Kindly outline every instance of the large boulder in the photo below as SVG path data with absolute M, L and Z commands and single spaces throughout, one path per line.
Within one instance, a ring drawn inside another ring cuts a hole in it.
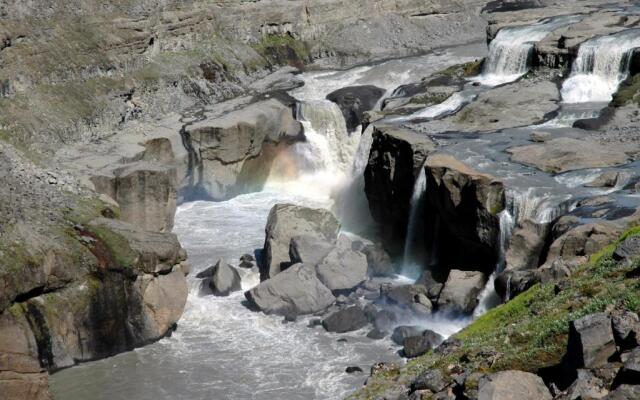
M 334 249 L 335 245 L 321 237 L 307 235 L 305 236 L 297 236 L 292 238 L 290 244 L 289 253 L 290 261 L 295 264 L 298 263 L 304 263 L 311 266 L 316 266 Z
M 570 322 L 569 336 L 567 348 L 567 352 L 565 356 L 565 363 L 572 368 L 596 368 L 605 365 L 608 361 L 616 352 L 616 346 L 613 333 L 611 317 L 605 313 L 597 313 L 585 316 L 577 320 Z
M 214 295 L 222 297 L 227 296 L 233 292 L 241 290 L 241 277 L 239 272 L 233 267 L 225 262 L 222 258 L 213 267 L 211 271 L 211 276 L 205 280 L 205 283 Z
M 636 384 L 636 385 L 640 383 L 640 347 L 638 347 L 625 356 L 625 361 L 623 366 L 620 370 L 615 379 L 614 386 L 625 384 Z
M 518 270 L 505 270 L 496 277 L 494 284 L 495 290 L 501 298 L 507 301 L 526 291 L 541 280 L 541 276 L 537 272 L 539 271 L 529 270 L 520 271 Z
M 628 311 L 622 311 L 613 315 L 612 320 L 612 324 L 613 332 L 616 344 L 622 351 L 632 349 L 640 346 L 640 319 L 638 314 Z
M 352 306 L 336 312 L 325 318 L 322 322 L 323 327 L 329 332 L 343 333 L 357 330 L 362 328 L 367 325 L 368 320 L 363 309 L 359 306 Z
M 383 227 L 382 231 L 384 246 L 393 254 L 398 254 L 402 252 L 407 229 L 410 209 L 410 203 L 416 179 L 427 155 L 435 149 L 435 144 L 427 137 L 406 129 L 381 125 L 375 125 L 373 133 L 373 140 L 367 166 L 365 170 L 365 191 L 372 217 Z
M 262 280 L 275 277 L 282 270 L 291 265 L 290 251 L 292 238 L 302 236 L 313 237 L 332 244 L 336 242 L 339 230 L 340 224 L 334 215 L 328 210 L 308 208 L 289 204 L 277 204 L 270 211 L 265 231 L 266 236 L 261 261 L 259 265 Z
M 326 287 L 333 291 L 347 291 L 352 289 L 364 282 L 367 278 L 367 273 L 368 265 L 366 257 L 361 253 L 350 249 L 337 246 L 317 265 L 316 272 L 319 279 Z
M 433 241 L 437 236 L 438 250 L 441 264 L 457 267 L 463 269 L 492 271 L 496 264 L 500 233 L 500 221 L 499 213 L 505 208 L 505 193 L 504 184 L 492 176 L 478 172 L 448 154 L 435 154 L 428 157 L 425 166 L 427 179 L 426 216 L 425 224 L 433 230 L 437 227 L 438 231 L 433 231 L 428 235 Z
M 469 271 L 451 270 L 448 278 L 438 300 L 438 306 L 442 308 L 450 309 L 458 312 L 469 313 L 473 312 L 478 303 L 478 298 L 484 287 L 486 280 L 485 274 L 477 271 Z
M 403 346 L 403 355 L 408 358 L 412 358 L 421 356 L 441 343 L 443 339 L 442 336 L 435 332 L 426 329 L 421 335 L 408 337 L 404 339 Z
M 527 165 L 533 166 L 543 171 L 554 173 L 560 173 L 579 169 L 608 167 L 627 163 L 631 157 L 626 153 L 627 148 L 617 147 L 612 145 L 602 146 L 599 142 L 568 138 L 556 138 L 540 144 L 521 146 L 508 149 L 513 161 Z
M 501 371 L 487 376 L 479 382 L 478 400 L 551 400 L 552 396 L 540 377 L 531 373 L 519 371 Z
M 296 264 L 272 278 L 263 282 L 245 293 L 245 296 L 252 306 L 268 314 L 275 314 L 293 317 L 299 315 L 311 314 L 325 309 L 335 302 L 335 298 L 330 291 L 317 277 L 313 267 L 302 264 Z
M 617 261 L 622 262 L 627 264 L 631 264 L 640 258 L 640 236 L 630 236 L 617 246 L 613 254 L 613 258 Z
M 189 152 L 188 158 L 189 169 L 181 185 L 184 191 L 183 198 L 210 198 L 218 200 L 225 199 L 246 191 L 261 188 L 268 177 L 271 166 L 277 154 L 277 147 L 282 144 L 286 145 L 303 139 L 302 124 L 295 120 L 292 108 L 273 98 L 254 103 L 224 115 L 204 115 L 202 120 L 186 126 L 183 133 L 183 140 Z
M 391 338 L 393 342 L 401 346 L 403 346 L 406 338 L 416 336 L 421 336 L 425 329 L 417 326 L 400 326 L 395 328 L 392 334 Z
M 519 222 L 512 235 L 506 255 L 506 268 L 509 270 L 524 270 L 535 269 L 540 265 L 550 225 L 538 223 L 529 219 L 525 219 Z
M 363 246 L 361 252 L 365 254 L 368 265 L 368 272 L 370 276 L 379 277 L 390 277 L 395 275 L 396 271 L 390 256 L 380 244 L 370 244 Z
M 327 95 L 326 98 L 339 106 L 344 116 L 347 127 L 349 131 L 355 130 L 362 122 L 363 118 L 363 114 L 367 111 L 373 110 L 378 102 L 386 92 L 385 90 L 371 85 L 353 86 L 339 89 Z
M 568 261 L 585 257 L 596 253 L 606 246 L 615 241 L 624 231 L 624 227 L 614 222 L 602 220 L 581 225 L 577 225 L 573 221 L 571 216 L 563 217 L 555 224 L 554 229 L 553 241 L 548 251 L 546 265 L 550 264 L 559 258 Z M 567 225 L 563 230 L 557 228 Z M 570 222 L 565 225 L 565 221 Z

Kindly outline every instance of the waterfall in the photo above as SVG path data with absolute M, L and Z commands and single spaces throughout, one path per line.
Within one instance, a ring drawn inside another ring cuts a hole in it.
M 509 189 L 506 192 L 507 209 L 510 211 L 515 223 L 528 219 L 542 224 L 551 222 L 568 211 L 570 205 L 566 202 L 571 196 L 553 196 L 549 193 L 550 189 L 530 187 L 525 191 L 520 191 Z
M 423 200 L 427 187 L 427 180 L 425 168 L 422 166 L 418 175 L 415 181 L 412 195 L 410 203 L 410 210 L 404 249 L 402 275 L 416 278 L 420 275 L 421 267 L 415 257 L 415 245 L 416 239 L 419 239 L 420 235 L 419 229 L 423 226 L 420 216 L 422 215 L 423 205 Z
M 609 102 L 621 83 L 628 77 L 631 57 L 634 49 L 640 48 L 640 29 L 632 29 L 612 35 L 598 37 L 585 42 L 580 46 L 577 57 L 573 64 L 571 76 L 564 82 L 562 90 L 562 97 L 564 102 L 569 103 L 601 102 Z
M 576 16 L 563 16 L 554 18 L 545 19 L 533 25 L 504 28 L 500 30 L 490 45 L 489 54 L 484 64 L 482 73 L 476 80 L 485 85 L 494 86 L 514 81 L 528 72 L 534 44 L 545 38 L 551 32 L 579 21 L 582 17 Z
M 307 194 L 311 193 L 323 197 L 329 197 L 335 189 L 342 186 L 346 180 L 359 142 L 360 136 L 356 134 L 349 134 L 343 115 L 339 107 L 334 102 L 324 101 L 301 102 L 297 104 L 296 116 L 304 128 L 305 141 L 299 142 L 279 153 L 275 160 L 266 184 L 266 188 L 275 188 L 290 193 Z

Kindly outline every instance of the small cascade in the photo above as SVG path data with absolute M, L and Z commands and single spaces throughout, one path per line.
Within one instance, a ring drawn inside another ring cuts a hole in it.
M 424 228 L 420 220 L 424 206 L 422 201 L 426 192 L 427 186 L 427 180 L 426 173 L 424 168 L 420 168 L 420 172 L 417 177 L 414 185 L 412 197 L 410 203 L 410 210 L 404 249 L 402 275 L 414 278 L 418 278 L 422 269 L 418 259 L 421 257 L 416 257 L 416 241 L 422 236 L 420 230 Z
M 494 86 L 514 81 L 529 71 L 534 44 L 543 39 L 551 32 L 579 21 L 582 17 L 574 16 L 563 16 L 554 18 L 545 19 L 533 25 L 505 28 L 500 30 L 494 39 L 490 44 L 489 55 L 484 63 L 483 72 L 476 80 L 488 86 Z
M 329 197 L 335 189 L 343 185 L 347 178 L 358 146 L 360 135 L 348 133 L 343 115 L 340 109 L 336 104 L 329 101 L 314 101 L 297 103 L 296 117 L 304 127 L 305 141 L 297 143 L 279 154 L 274 161 L 266 187 L 279 189 L 291 193 L 313 193 L 318 196 Z
M 528 219 L 540 223 L 547 223 L 551 222 L 568 211 L 570 204 L 565 200 L 569 200 L 567 196 L 553 196 L 544 188 L 529 188 L 525 191 L 520 191 L 508 189 L 506 193 L 507 201 L 507 208 L 513 217 L 515 224 L 523 220 Z
M 464 92 L 456 92 L 443 102 L 423 109 L 407 116 L 398 117 L 390 120 L 394 121 L 398 121 L 414 119 L 434 119 L 446 116 L 455 113 L 465 106 L 473 101 L 477 98 L 476 94 L 462 91 Z
M 634 49 L 640 48 L 640 29 L 632 29 L 612 35 L 597 37 L 582 44 L 579 49 L 577 57 L 573 64 L 571 76 L 564 82 L 562 90 L 562 98 L 565 103 L 584 103 L 609 102 L 621 83 L 628 77 L 631 57 Z

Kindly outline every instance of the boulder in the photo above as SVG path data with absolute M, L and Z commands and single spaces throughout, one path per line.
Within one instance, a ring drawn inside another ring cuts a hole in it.
M 547 263 L 535 271 L 536 279 L 543 284 L 548 283 L 552 281 L 557 281 L 569 277 L 572 273 L 571 269 L 561 258 L 557 258 L 550 263 Z
M 373 129 L 373 140 L 365 173 L 365 191 L 372 217 L 381 226 L 382 238 L 384 246 L 392 255 L 399 254 L 403 251 L 404 241 L 406 234 L 410 208 L 410 203 L 416 178 L 428 154 L 435 150 L 435 144 L 427 137 L 403 128 L 381 125 L 375 125 Z
M 612 320 L 613 335 L 617 346 L 623 351 L 631 349 L 640 346 L 640 319 L 636 313 L 627 311 L 623 311 L 613 315 Z
M 350 366 L 345 369 L 345 370 L 346 373 L 350 374 L 359 373 L 363 373 L 363 369 L 357 366 Z
M 367 338 L 369 338 L 375 340 L 379 340 L 384 338 L 385 336 L 386 338 L 386 333 L 382 331 L 377 328 L 375 328 L 373 329 L 367 333 Z
M 600 220 L 598 221 L 576 226 L 572 224 L 567 225 L 564 229 L 558 231 L 554 225 L 554 239 L 548 251 L 546 265 L 550 264 L 557 259 L 561 259 L 568 262 L 577 258 L 591 255 L 596 253 L 606 246 L 617 240 L 624 230 L 622 226 L 613 222 Z M 565 220 L 570 220 L 570 218 L 562 217 L 556 225 L 562 226 Z
M 604 313 L 598 313 L 585 316 L 577 320 L 570 322 L 569 336 L 565 361 L 567 365 L 575 369 L 584 368 L 595 368 L 605 365 L 609 359 L 616 353 L 616 348 L 613 334 L 611 317 Z
M 620 177 L 620 173 L 614 170 L 604 172 L 593 180 L 585 185 L 586 187 L 603 188 L 612 188 L 616 186 Z
M 420 301 L 424 301 L 422 296 L 426 296 L 428 292 L 425 286 L 418 284 L 411 284 L 409 285 L 404 285 L 393 287 L 384 292 L 384 296 L 389 303 L 404 306 L 409 306 Z M 426 301 L 424 305 L 428 305 Z
M 331 251 L 334 247 L 334 244 L 324 240 L 325 239 L 315 236 L 296 236 L 291 239 L 289 253 L 290 259 L 292 263 L 304 263 L 311 266 L 317 266 Z
M 262 280 L 274 277 L 283 269 L 291 264 L 289 253 L 291 240 L 295 236 L 313 236 L 330 243 L 335 243 L 340 228 L 340 224 L 334 215 L 329 211 L 321 209 L 315 209 L 287 204 L 277 204 L 270 211 L 265 231 L 266 235 L 261 262 L 259 266 Z
M 424 329 L 420 327 L 416 326 L 400 326 L 395 328 L 392 334 L 391 339 L 393 342 L 401 346 L 403 346 L 406 338 L 414 336 L 421 336 Z
M 530 134 L 531 141 L 538 143 L 543 143 L 548 141 L 551 139 L 551 135 L 549 132 L 539 131 L 535 131 Z
M 590 168 L 600 168 L 626 164 L 630 157 L 625 152 L 625 148 L 612 145 L 602 146 L 599 142 L 563 137 L 550 140 L 545 143 L 515 147 L 508 149 L 512 160 L 519 163 L 535 167 L 543 171 L 551 173 L 560 173 L 574 170 Z
M 368 267 L 368 275 L 376 277 L 393 277 L 396 273 L 395 268 L 390 256 L 380 244 L 364 245 L 361 251 L 366 256 Z
M 322 322 L 323 327 L 329 332 L 343 333 L 357 330 L 362 328 L 367 325 L 368 321 L 363 309 L 359 306 L 352 306 L 336 312 L 325 319 Z
M 479 385 L 478 400 L 551 400 L 552 396 L 541 378 L 531 373 L 511 370 L 512 371 L 503 371 L 491 374 L 480 380 Z
M 621 385 L 614 390 L 610 392 L 607 396 L 602 399 L 604 400 L 621 400 L 640 399 L 640 385 Z
M 625 384 L 636 385 L 640 384 L 640 347 L 636 347 L 631 353 L 627 355 L 623 366 L 620 370 L 616 377 L 614 382 L 614 386 Z
M 438 300 L 438 306 L 460 312 L 469 314 L 474 310 L 478 303 L 478 297 L 484 287 L 486 280 L 485 276 L 482 272 L 472 271 L 467 271 L 451 270 L 448 278 Z
M 403 355 L 408 358 L 412 358 L 420 356 L 437 346 L 444 339 L 438 334 L 429 330 L 425 330 L 422 335 L 409 337 L 405 338 L 403 348 Z
M 349 291 L 359 285 L 367 279 L 367 270 L 368 266 L 366 258 L 362 253 L 347 249 L 336 247 L 317 265 L 316 270 L 317 275 L 321 282 L 332 291 Z
M 250 269 L 254 267 L 255 265 L 255 261 L 256 261 L 254 256 L 250 254 L 244 254 L 244 255 L 240 257 L 240 262 L 239 267 L 241 268 Z
M 373 320 L 374 327 L 380 331 L 385 332 L 389 332 L 394 325 L 397 323 L 397 318 L 395 314 L 388 310 L 381 310 L 376 313 Z
M 526 291 L 534 285 L 539 282 L 539 276 L 536 271 L 531 270 L 527 271 L 518 271 L 506 270 L 498 275 L 494 283 L 496 292 L 506 301 L 507 301 Z
M 431 369 L 419 375 L 411 384 L 410 388 L 412 392 L 422 390 L 428 390 L 433 393 L 437 393 L 445 389 L 448 385 L 448 383 L 445 379 L 440 369 L 434 368 L 436 369 Z
M 325 309 L 335 302 L 335 298 L 330 291 L 317 277 L 313 268 L 302 264 L 297 264 L 246 292 L 245 296 L 251 305 L 268 314 L 273 314 L 294 316 L 314 313 Z
M 518 223 L 512 234 L 509 244 L 505 259 L 506 261 L 506 268 L 509 270 L 523 270 L 534 269 L 540 266 L 542 256 L 549 230 L 549 225 L 537 223 L 529 219 L 524 219 Z
M 617 261 L 630 265 L 635 261 L 640 258 L 640 236 L 630 236 L 617 246 L 613 254 L 613 258 Z
M 208 285 L 214 295 L 223 297 L 228 295 L 233 292 L 241 290 L 241 277 L 239 273 L 235 268 L 228 264 L 222 259 L 221 259 L 214 265 L 211 277 L 208 280 Z
M 566 391 L 566 394 L 559 397 L 559 400 L 596 399 L 600 399 L 604 397 L 608 394 L 608 391 L 605 387 L 605 383 L 588 370 L 584 369 L 579 369 L 577 372 L 577 378 Z
M 374 109 L 377 103 L 387 91 L 372 85 L 366 85 L 364 86 L 352 86 L 339 89 L 327 95 L 326 99 L 335 103 L 339 106 L 345 119 L 347 127 L 350 132 L 354 131 L 358 126 L 362 124 L 364 112 Z
M 499 244 L 500 232 L 499 213 L 505 208 L 505 193 L 504 184 L 492 176 L 475 171 L 453 157 L 445 154 L 433 154 L 427 160 L 425 166 L 427 181 L 426 208 L 427 212 L 425 225 L 429 227 L 439 227 L 437 232 L 432 233 L 433 238 L 438 238 L 438 252 L 441 264 L 455 266 L 461 269 L 493 271 L 497 261 L 497 249 Z

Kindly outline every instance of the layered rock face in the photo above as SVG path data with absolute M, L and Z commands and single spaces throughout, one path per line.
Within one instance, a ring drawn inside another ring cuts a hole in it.
M 10 146 L 0 145 L 0 152 L 4 184 L 0 193 L 4 223 L 0 232 L 2 237 L 0 277 L 0 344 L 3 356 L 0 377 L 0 389 L 11 398 L 48 399 L 47 372 L 132 349 L 163 337 L 174 328 L 183 311 L 187 295 L 185 275 L 186 255 L 174 234 L 147 231 L 141 226 L 119 220 L 119 209 L 100 200 L 63 173 L 57 174 L 41 169 L 19 155 Z

